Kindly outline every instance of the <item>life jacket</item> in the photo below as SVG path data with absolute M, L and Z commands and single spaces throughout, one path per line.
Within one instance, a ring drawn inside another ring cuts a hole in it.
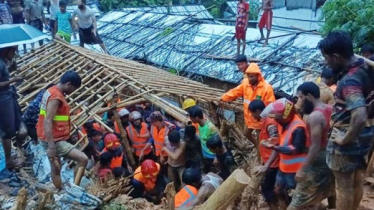
M 165 139 L 167 136 L 170 130 L 170 128 L 173 128 L 173 126 L 171 123 L 164 121 L 165 125 L 164 123 L 165 126 L 159 130 L 157 128 L 152 125 L 151 128 L 151 135 L 154 141 L 155 149 L 156 156 L 160 156 L 160 154 L 163 156 L 167 156 L 167 153 L 165 152 L 161 152 L 163 147 L 165 146 Z
M 135 152 L 136 156 L 140 156 L 141 151 L 144 149 L 148 141 L 148 139 L 146 138 L 138 137 L 137 132 L 133 125 L 130 124 L 126 129 L 129 137 L 135 150 Z M 147 124 L 143 122 L 142 121 L 141 128 L 139 135 L 144 135 L 148 133 Z M 144 151 L 144 155 L 150 154 L 149 153 L 153 150 L 151 150 L 151 146 Z
M 294 131 L 298 128 L 304 128 L 307 140 L 306 138 L 306 147 L 310 147 L 310 142 L 309 133 L 307 132 L 307 128 L 305 123 L 299 116 L 295 114 L 293 118 L 290 122 L 288 126 L 288 128 L 284 129 L 281 135 L 280 140 L 280 145 L 286 147 L 292 147 L 292 135 Z M 307 156 L 307 153 L 295 154 L 285 154 L 279 153 L 280 159 L 279 168 L 282 172 L 287 173 L 296 173 L 301 167 Z M 279 127 L 283 127 L 280 124 Z M 281 128 L 278 130 L 282 130 Z
M 313 110 L 313 111 L 317 111 L 321 112 L 324 116 L 326 121 L 326 125 L 323 129 L 322 134 L 321 144 L 321 148 L 326 148 L 328 140 L 328 134 L 330 127 L 330 123 L 332 111 L 332 106 L 328 105 L 327 104 L 325 108 L 320 108 L 318 107 Z M 311 130 L 308 124 L 308 129 L 310 133 Z
M 114 128 L 116 129 L 114 129 L 116 133 L 120 133 L 120 130 L 118 125 L 116 121 L 114 123 Z M 128 126 L 125 128 L 124 128 L 125 130 Z
M 48 102 L 52 100 L 58 100 L 61 102 L 58 108 L 53 120 L 53 137 L 55 142 L 69 139 L 70 135 L 71 124 L 70 119 L 70 109 L 68 103 L 65 98 L 63 94 L 57 87 L 58 86 L 53 86 L 44 92 L 41 103 L 39 117 L 37 125 L 36 124 L 38 138 L 45 140 L 44 123 L 45 117 L 47 113 L 46 112 Z
M 278 126 L 278 123 L 272 118 L 267 117 L 267 118 L 264 119 L 263 126 L 259 135 L 259 141 L 266 140 L 268 140 L 270 137 L 267 129 L 269 125 L 273 125 Z M 272 149 L 267 148 L 260 143 L 259 149 L 261 157 L 263 163 L 266 164 L 270 157 L 273 151 Z M 270 168 L 278 168 L 279 164 L 279 157 L 271 164 Z M 278 141 L 280 140 L 278 139 L 277 139 Z
M 198 192 L 198 189 L 190 185 L 185 185 L 175 196 L 175 208 L 180 208 L 187 207 L 191 206 L 191 203 L 192 201 L 196 196 Z
M 122 152 L 122 155 L 117 157 L 113 157 L 110 164 L 110 168 L 113 170 L 113 169 L 118 167 L 122 167 L 123 157 L 124 154 Z M 108 151 L 105 147 L 101 153 L 102 154 L 106 152 L 108 152 Z
M 149 191 L 153 190 L 156 184 L 156 181 L 157 179 L 153 181 L 154 180 L 145 178 L 141 172 L 141 166 L 140 166 L 135 170 L 134 175 L 134 179 L 144 184 L 145 191 Z M 159 173 L 161 168 L 159 163 L 156 163 L 158 171 Z

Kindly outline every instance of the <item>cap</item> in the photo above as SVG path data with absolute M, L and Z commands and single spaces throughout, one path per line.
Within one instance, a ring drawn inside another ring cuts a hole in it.
M 107 134 L 104 138 L 104 144 L 107 149 L 115 149 L 119 147 L 120 147 L 121 144 L 120 143 L 118 138 L 115 134 L 111 133 Z
M 184 101 L 182 105 L 182 109 L 186 110 L 187 109 L 191 107 L 196 105 L 196 101 L 190 98 L 188 98 L 185 100 Z
M 118 113 L 120 117 L 122 117 L 126 115 L 129 115 L 130 113 L 127 109 L 123 108 L 124 109 L 121 109 Z

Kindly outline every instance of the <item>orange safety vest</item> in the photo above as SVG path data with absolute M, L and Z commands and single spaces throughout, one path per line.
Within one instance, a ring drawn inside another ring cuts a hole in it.
M 199 123 L 193 123 L 192 125 L 194 126 L 196 130 L 196 134 L 199 135 Z
M 118 167 L 122 167 L 123 157 L 124 154 L 120 155 L 122 156 L 117 157 L 113 157 L 110 164 L 110 167 L 113 171 L 113 169 Z M 102 152 L 99 154 L 102 154 L 106 152 L 108 152 L 108 151 L 105 147 Z
M 198 190 L 194 187 L 190 185 L 185 185 L 175 196 L 175 208 L 180 208 L 187 207 L 191 206 L 191 203 L 196 196 L 198 192 Z
M 53 119 L 53 137 L 55 142 L 69 139 L 70 135 L 71 124 L 70 119 L 70 109 L 68 103 L 65 98 L 62 92 L 58 89 L 56 85 L 46 90 L 42 98 L 39 116 L 38 122 L 36 126 L 38 138 L 45 140 L 44 125 L 44 120 L 47 113 L 46 112 L 48 102 L 52 100 L 59 100 L 61 103 L 57 110 L 56 114 Z
M 116 121 L 114 123 L 115 131 L 116 133 L 120 133 L 120 130 L 118 125 Z
M 268 140 L 270 137 L 268 133 L 267 129 L 269 125 L 273 125 L 278 126 L 278 123 L 272 118 L 267 117 L 264 121 L 263 124 L 263 126 L 259 135 L 259 141 L 266 140 Z M 261 144 L 260 145 L 259 149 L 261 157 L 261 158 L 264 164 L 268 161 L 273 151 L 272 149 L 267 148 Z M 279 157 L 271 164 L 270 168 L 278 168 L 279 164 Z
M 301 167 L 307 156 L 307 153 L 297 154 L 290 154 L 292 155 L 285 154 L 281 154 L 280 152 L 279 157 L 280 155 L 280 160 L 279 167 L 282 172 L 287 173 L 296 173 Z M 310 147 L 310 141 L 309 136 L 305 122 L 297 115 L 295 114 L 287 129 L 284 129 L 281 135 L 280 140 L 280 145 L 283 146 L 292 146 L 292 135 L 295 129 L 300 128 L 304 128 L 307 139 L 306 140 L 306 147 Z M 281 130 L 281 124 L 277 127 Z
M 145 178 L 141 172 L 141 166 L 140 166 L 135 170 L 134 175 L 134 179 L 142 183 L 143 183 L 144 187 L 146 191 L 150 191 L 153 190 L 156 184 L 156 180 L 154 181 L 151 180 L 153 179 L 149 179 Z M 159 173 L 160 169 L 160 164 L 158 163 L 156 163 L 158 171 Z
M 100 132 L 104 131 L 103 130 L 101 126 L 97 123 L 93 123 L 93 125 L 94 129 Z M 81 127 L 81 131 L 83 134 L 87 134 L 87 132 L 84 127 L 84 126 Z M 78 133 L 78 137 L 81 138 L 83 137 Z
M 129 125 L 126 129 L 129 137 L 135 150 L 135 152 L 136 156 L 140 156 L 141 151 L 144 149 L 148 141 L 148 139 L 146 138 L 138 137 L 138 135 L 143 135 L 147 134 L 148 133 L 147 124 L 143 122 L 142 122 L 141 126 L 140 134 L 138 134 L 136 129 L 135 129 L 133 125 Z M 144 155 L 145 155 L 149 154 L 152 150 L 151 151 L 151 146 L 144 151 Z
M 161 153 L 163 156 L 167 156 L 167 153 L 165 152 L 161 152 L 163 147 L 165 146 L 165 139 L 167 136 L 169 132 L 169 129 L 168 124 L 171 124 L 168 122 L 164 121 L 165 125 L 164 127 L 159 130 L 152 125 L 151 128 L 151 135 L 154 141 L 155 149 L 156 156 L 160 156 Z

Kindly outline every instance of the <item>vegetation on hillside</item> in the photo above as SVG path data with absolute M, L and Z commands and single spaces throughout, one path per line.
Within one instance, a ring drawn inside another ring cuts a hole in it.
M 355 44 L 355 48 L 359 48 L 365 43 L 374 43 L 374 0 L 336 0 L 332 1 L 326 1 L 323 7 L 322 12 L 322 17 L 325 21 L 325 24 L 320 31 L 324 34 L 334 30 L 343 30 L 348 32 L 351 36 Z

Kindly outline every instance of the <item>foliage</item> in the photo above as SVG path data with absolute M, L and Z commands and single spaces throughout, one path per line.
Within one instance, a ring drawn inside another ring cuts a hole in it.
M 374 0 L 330 0 L 325 3 L 322 9 L 322 17 L 325 21 L 325 23 L 321 30 L 322 34 L 326 34 L 331 31 L 336 30 L 343 30 L 348 32 L 351 36 L 354 42 L 356 48 L 361 46 L 366 43 L 374 43 L 374 27 L 373 23 L 374 15 Z
M 127 7 L 136 7 L 155 6 L 163 6 L 167 5 L 168 0 L 100 0 L 100 4 L 102 8 L 103 11 L 110 11 L 110 10 L 122 8 Z
M 256 0 L 249 0 L 248 2 L 250 6 L 250 9 L 249 20 L 257 20 L 258 16 L 261 6 L 261 5 L 260 1 Z
M 164 29 L 164 31 L 159 35 L 162 36 L 166 36 L 172 33 L 173 32 L 173 28 L 172 27 L 168 27 Z

